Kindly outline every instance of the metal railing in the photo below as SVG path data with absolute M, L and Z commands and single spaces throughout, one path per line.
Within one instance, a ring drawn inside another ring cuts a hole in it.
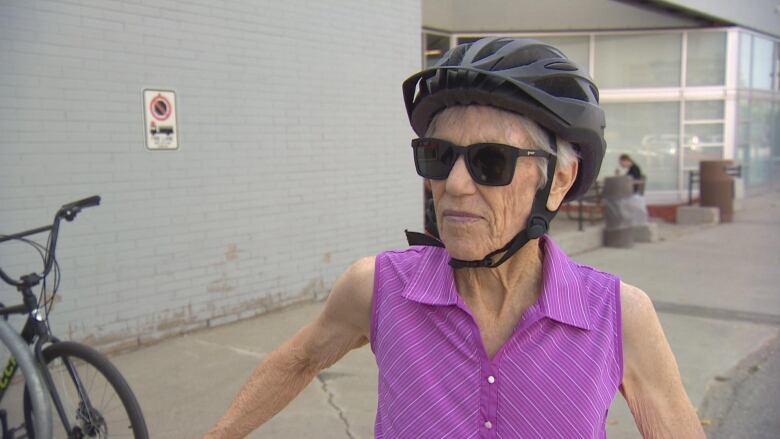
M 577 213 L 576 218 L 578 222 L 578 231 L 583 231 L 584 229 L 585 212 L 586 208 L 590 214 L 590 219 L 591 223 L 594 222 L 594 212 L 602 216 L 597 219 L 601 220 L 603 216 L 602 197 L 602 185 L 599 181 L 595 181 L 591 187 L 577 202 Z M 570 210 L 567 210 L 567 212 L 569 219 L 574 219 Z

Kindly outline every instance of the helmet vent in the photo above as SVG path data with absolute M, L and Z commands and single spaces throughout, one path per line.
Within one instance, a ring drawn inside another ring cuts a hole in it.
M 551 69 L 563 71 L 574 71 L 578 70 L 578 67 L 570 63 L 566 62 L 562 62 L 558 61 L 560 62 L 555 62 L 545 65 L 546 68 Z
M 598 90 L 594 85 L 590 84 L 589 83 L 589 87 L 597 103 L 599 102 L 599 92 Z
M 559 97 L 576 99 L 587 102 L 589 100 L 584 91 L 574 79 L 567 77 L 547 77 L 536 81 L 535 84 L 538 88 L 553 96 Z
M 498 39 L 493 41 L 488 44 L 484 45 L 474 57 L 472 62 L 476 63 L 490 56 L 494 55 L 503 47 L 507 44 L 511 42 L 511 40 L 505 39 Z
M 544 46 L 531 45 L 513 52 L 504 56 L 500 63 L 494 66 L 492 70 L 496 71 L 515 68 L 532 64 L 540 60 L 540 59 L 549 58 L 551 55 L 550 51 Z
M 457 46 L 446 53 L 442 57 L 439 65 L 444 66 L 455 66 L 460 65 L 466 51 L 470 47 L 470 44 L 465 45 Z

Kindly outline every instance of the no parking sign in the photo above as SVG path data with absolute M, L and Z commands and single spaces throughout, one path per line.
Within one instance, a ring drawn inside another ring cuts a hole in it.
M 154 150 L 173 150 L 178 149 L 178 128 L 176 118 L 176 111 L 175 92 L 167 90 L 147 90 L 143 90 L 144 98 L 144 123 L 146 143 L 147 149 Z

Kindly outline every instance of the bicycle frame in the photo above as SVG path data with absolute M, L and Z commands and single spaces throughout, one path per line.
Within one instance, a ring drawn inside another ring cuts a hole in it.
M 9 307 L 0 307 L 0 319 L 12 314 L 27 314 L 27 319 L 21 333 L 21 337 L 27 345 L 34 346 L 34 357 L 41 366 L 41 375 L 50 394 L 56 410 L 66 430 L 71 432 L 71 426 L 42 352 L 45 344 L 58 342 L 40 316 L 39 304 L 33 290 L 46 276 L 51 269 L 54 262 L 60 220 L 64 218 L 68 221 L 72 221 L 82 208 L 98 205 L 100 201 L 99 195 L 64 205 L 58 210 L 52 225 L 40 227 L 0 238 L 0 243 L 10 240 L 50 231 L 49 244 L 44 265 L 44 270 L 41 275 L 34 273 L 22 276 L 19 281 L 13 279 L 0 269 L 0 279 L 13 286 L 22 294 L 23 300 L 22 304 Z M 75 368 L 69 359 L 63 358 L 63 362 L 76 387 L 81 398 L 91 409 L 92 405 Z M 0 385 L 0 401 L 2 401 L 9 383 L 18 369 L 16 359 L 12 356 L 5 369 Z
M 29 345 L 34 345 L 34 357 L 41 366 L 41 375 L 48 390 L 55 408 L 66 430 L 71 432 L 71 426 L 54 382 L 43 355 L 43 347 L 48 343 L 55 343 L 60 341 L 50 333 L 43 321 L 36 318 L 38 314 L 37 302 L 31 287 L 26 286 L 19 288 L 24 296 L 32 298 L 31 303 L 35 302 L 36 306 L 29 311 L 24 304 L 6 308 L 0 308 L 0 316 L 4 317 L 10 314 L 27 314 L 28 318 L 21 332 L 22 339 Z M 63 359 L 66 368 L 76 386 L 81 399 L 91 407 L 91 403 L 75 368 L 69 360 Z M 6 366 L 1 384 L 6 383 L 0 390 L 0 401 L 2 401 L 9 383 L 19 368 L 15 358 L 11 357 Z
M 18 360 L 18 368 L 22 369 L 24 373 L 26 393 L 26 401 L 30 401 L 31 409 L 35 416 L 32 428 L 37 435 L 44 438 L 52 435 L 52 417 L 50 405 L 41 371 L 27 345 L 18 333 L 4 320 L 0 319 L 0 338 L 3 344 L 7 346 L 11 353 L 15 358 L 12 366 L 16 368 Z M 9 437 L 9 433 L 15 430 L 9 430 L 5 410 L 1 410 L 0 417 L 2 424 L 2 432 L 3 438 Z M 25 416 L 26 428 L 30 427 Z

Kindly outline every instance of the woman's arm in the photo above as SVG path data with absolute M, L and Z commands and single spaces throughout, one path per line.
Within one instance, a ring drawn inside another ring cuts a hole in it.
M 621 284 L 621 299 L 623 335 L 624 373 L 621 391 L 626 400 L 638 427 L 644 438 L 701 438 L 705 436 L 695 410 L 689 399 L 683 386 L 676 361 L 664 334 L 652 303 L 649 298 L 642 290 L 627 284 Z
M 326 302 L 324 310 L 316 320 L 303 328 L 294 336 L 268 355 L 253 372 L 226 412 L 204 437 L 209 439 L 224 438 L 242 438 L 261 425 L 281 410 L 301 392 L 321 370 L 330 366 L 351 350 L 366 344 L 369 338 L 371 311 L 371 303 L 373 292 L 374 257 L 368 257 L 355 262 L 336 282 Z

